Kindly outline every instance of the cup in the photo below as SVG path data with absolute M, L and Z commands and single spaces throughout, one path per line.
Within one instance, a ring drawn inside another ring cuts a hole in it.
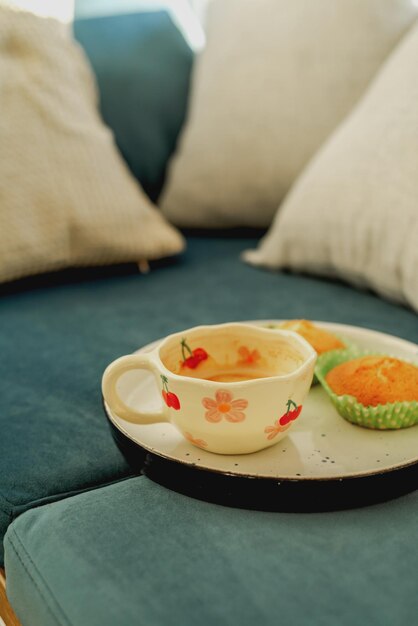
M 293 331 L 263 328 L 238 322 L 218 325 L 196 327 L 168 336 L 152 351 L 124 356 L 111 363 L 104 372 L 102 383 L 103 396 L 110 410 L 119 417 L 127 421 L 140 424 L 171 422 L 191 444 L 211 452 L 223 454 L 242 454 L 254 452 L 273 445 L 285 436 L 302 411 L 302 406 L 312 381 L 317 354 L 307 341 Z M 117 391 L 118 380 L 124 373 L 137 369 L 150 370 L 155 376 L 161 397 L 161 411 L 149 413 L 128 407 Z

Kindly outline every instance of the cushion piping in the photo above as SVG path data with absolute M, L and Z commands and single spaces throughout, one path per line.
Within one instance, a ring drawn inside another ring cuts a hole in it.
M 0 498 L 8 505 L 7 509 L 0 501 L 0 509 L 4 514 L 8 516 L 10 521 L 9 523 L 12 521 L 13 517 L 13 512 L 14 506 L 4 495 L 0 490 Z
M 53 595 L 48 585 L 34 563 L 30 555 L 24 546 L 22 541 L 13 527 L 9 527 L 7 534 L 8 543 L 33 585 L 42 600 L 46 605 L 54 620 L 61 626 L 71 626 L 71 622 Z M 52 599 L 56 606 L 56 609 L 51 606 L 50 601 Z M 31 574 L 30 567 L 36 573 L 36 577 Z M 39 581 L 41 581 L 46 590 L 42 590 Z M 27 558 L 28 562 L 26 564 L 23 555 Z M 14 537 L 18 545 L 12 541 Z M 19 553 L 19 547 L 22 553 Z
M 20 504 L 14 505 L 10 503 L 12 507 L 12 521 L 21 514 L 28 510 L 52 503 L 90 491 L 93 491 L 100 488 L 105 487 L 122 482 L 137 475 L 133 473 L 131 473 L 126 476 L 106 482 L 97 484 L 74 490 L 66 491 L 26 502 Z

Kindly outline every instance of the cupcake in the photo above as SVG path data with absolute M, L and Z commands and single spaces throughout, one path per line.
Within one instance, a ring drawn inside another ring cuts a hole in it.
M 418 423 L 418 366 L 391 356 L 366 354 L 353 350 L 347 350 L 325 354 L 317 360 L 316 375 L 339 413 L 350 422 L 373 429 L 397 429 L 411 426 Z
M 319 327 L 307 320 L 289 320 L 278 325 L 277 327 L 289 330 L 296 332 L 309 342 L 316 352 L 320 355 L 326 352 L 337 349 L 343 349 L 348 346 L 338 337 L 332 333 Z
M 335 350 L 340 350 L 348 348 L 348 344 L 343 342 L 338 336 L 317 326 L 309 320 L 289 320 L 274 326 L 276 328 L 291 330 L 301 335 L 314 348 L 318 355 Z M 317 384 L 319 382 L 315 374 L 312 382 L 312 386 Z

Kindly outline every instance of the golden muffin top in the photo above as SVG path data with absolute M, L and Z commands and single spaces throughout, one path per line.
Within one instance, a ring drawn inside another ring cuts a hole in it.
M 319 327 L 307 320 L 290 320 L 280 324 L 280 328 L 282 328 L 296 332 L 308 341 L 318 354 L 321 354 L 336 349 L 344 349 L 346 346 L 340 339 L 333 334 Z
M 344 362 L 329 371 L 325 378 L 330 388 L 338 395 L 352 395 L 364 406 L 374 406 L 405 401 L 418 401 L 418 367 L 395 358 L 384 356 L 365 356 Z

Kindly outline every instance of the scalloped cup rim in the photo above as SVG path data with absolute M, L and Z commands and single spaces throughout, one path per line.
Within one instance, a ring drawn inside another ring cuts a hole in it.
M 303 356 L 303 362 L 294 370 L 286 374 L 278 374 L 270 376 L 257 378 L 253 380 L 247 379 L 240 381 L 225 382 L 213 381 L 205 379 L 195 379 L 187 377 L 187 381 L 193 384 L 201 384 L 203 383 L 209 387 L 223 388 L 258 385 L 261 382 L 266 383 L 270 381 L 285 380 L 291 379 L 303 373 L 318 357 L 317 353 L 307 340 L 294 331 L 283 329 L 269 329 L 245 323 L 236 322 L 210 325 L 200 325 L 193 328 L 193 332 L 213 332 L 225 328 L 244 328 L 248 330 L 266 334 L 279 333 L 292 339 L 305 350 L 307 356 Z M 180 339 L 184 336 L 184 331 L 179 331 L 164 338 L 158 347 L 158 363 L 159 367 L 162 371 L 173 379 L 180 380 L 184 380 L 186 377 L 173 372 L 165 366 L 159 355 L 161 351 L 169 342 Z

